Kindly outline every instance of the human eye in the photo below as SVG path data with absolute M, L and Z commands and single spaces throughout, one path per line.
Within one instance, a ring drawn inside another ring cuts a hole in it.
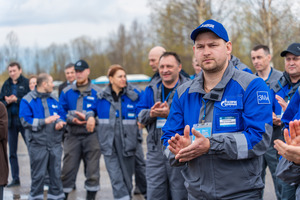
M 196 48 L 199 49 L 203 49 L 204 47 L 204 45 L 196 45 Z
M 300 56 L 297 56 L 296 58 L 295 56 L 293 60 L 296 61 L 300 60 Z

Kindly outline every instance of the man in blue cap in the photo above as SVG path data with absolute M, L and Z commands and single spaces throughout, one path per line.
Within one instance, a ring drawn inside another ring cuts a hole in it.
M 270 143 L 272 131 L 272 108 L 269 96 L 269 89 L 262 79 L 241 70 L 236 69 L 229 60 L 232 49 L 227 33 L 223 25 L 213 20 L 207 20 L 192 32 L 191 38 L 194 42 L 193 50 L 196 58 L 202 69 L 199 76 L 179 87 L 173 98 L 172 106 L 166 123 L 162 129 L 164 133 L 161 139 L 165 147 L 165 153 L 173 166 L 186 165 L 186 167 L 182 172 L 187 190 L 189 200 L 204 199 L 261 199 L 264 185 L 261 178 L 261 157 L 267 149 Z

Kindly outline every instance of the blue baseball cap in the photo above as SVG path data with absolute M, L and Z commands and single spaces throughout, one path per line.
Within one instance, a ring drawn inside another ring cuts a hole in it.
M 191 34 L 191 38 L 195 43 L 195 40 L 197 37 L 199 33 L 206 31 L 210 31 L 214 33 L 219 37 L 225 41 L 228 42 L 229 40 L 229 38 L 226 30 L 222 24 L 214 20 L 210 19 L 209 19 L 196 28 Z

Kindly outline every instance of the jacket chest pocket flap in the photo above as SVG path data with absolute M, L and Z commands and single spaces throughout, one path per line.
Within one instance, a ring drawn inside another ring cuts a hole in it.
M 243 124 L 242 115 L 243 107 L 242 96 L 235 96 L 231 97 L 225 98 L 220 102 L 215 103 L 214 116 L 214 118 L 215 130 L 225 132 L 223 131 L 234 132 L 239 131 L 243 128 Z

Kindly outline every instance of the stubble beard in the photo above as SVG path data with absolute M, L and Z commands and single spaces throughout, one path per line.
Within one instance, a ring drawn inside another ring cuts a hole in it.
M 225 66 L 227 60 L 223 61 L 222 63 L 218 64 L 214 61 L 213 65 L 212 63 L 213 67 L 205 67 L 203 64 L 201 67 L 203 71 L 210 74 L 215 73 L 222 71 L 225 67 Z

